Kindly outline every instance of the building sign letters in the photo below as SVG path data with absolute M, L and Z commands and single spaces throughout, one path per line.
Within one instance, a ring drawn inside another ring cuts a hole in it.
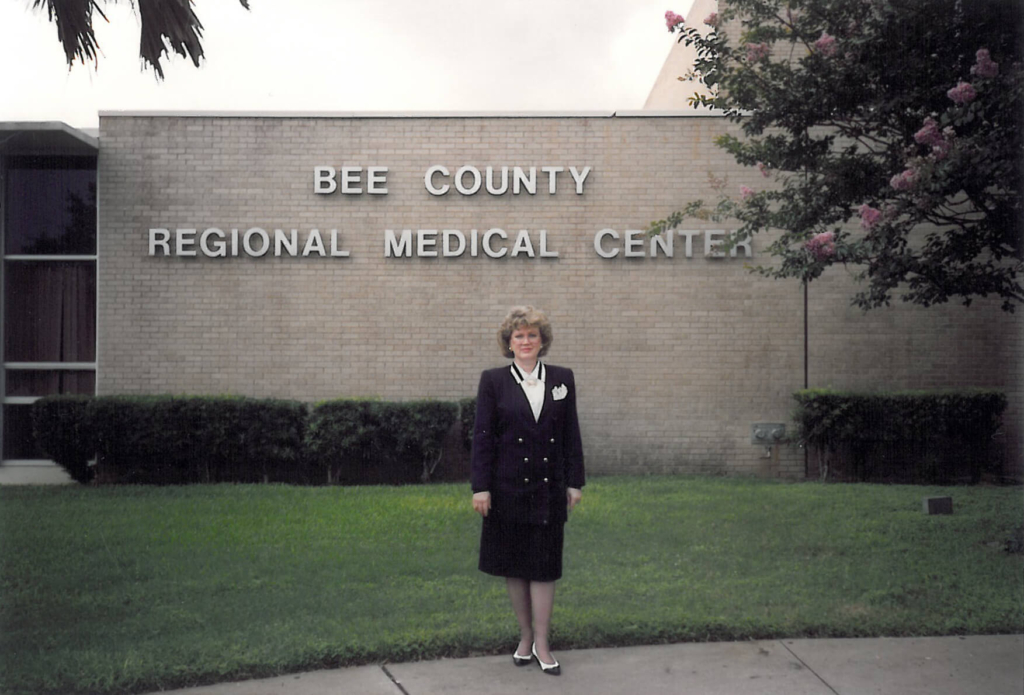
M 256 257 L 271 256 L 349 258 L 338 230 L 311 229 L 301 236 L 298 229 L 228 228 L 149 228 L 148 248 L 150 256 L 167 256 L 224 258 L 243 256 Z M 546 230 L 509 230 L 495 227 L 480 229 L 384 229 L 383 252 L 385 258 L 438 257 L 559 258 Z M 461 195 L 519 196 L 554 195 L 565 192 L 583 196 L 591 166 L 478 167 L 467 164 L 453 170 L 443 165 L 432 165 L 423 173 L 423 188 L 432 196 Z M 753 256 L 749 239 L 732 242 L 726 252 L 728 233 L 724 230 L 670 230 L 652 238 L 643 230 L 618 231 L 606 228 L 593 234 L 593 252 L 601 259 L 685 256 L 692 259 L 695 247 L 708 258 L 736 257 L 740 250 L 745 258 Z M 313 194 L 318 195 L 360 195 L 383 196 L 388 195 L 388 166 L 333 166 L 319 165 L 313 168 Z

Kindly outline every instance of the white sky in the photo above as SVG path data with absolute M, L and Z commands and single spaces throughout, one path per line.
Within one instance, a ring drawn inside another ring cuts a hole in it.
M 667 8 L 685 16 L 693 0 L 386 0 L 252 0 L 249 13 L 235 0 L 195 0 L 195 10 L 204 26 L 203 42 L 206 58 L 199 69 L 177 55 L 165 61 L 165 81 L 140 68 L 138 20 L 127 0 L 103 6 L 110 23 L 94 15 L 101 52 L 98 66 L 77 64 L 68 72 L 55 27 L 42 12 L 30 11 L 31 0 L 0 0 L 0 121 L 63 121 L 80 129 L 98 126 L 98 110 L 420 111 L 564 111 L 641 109 L 677 36 L 667 33 L 663 18 Z

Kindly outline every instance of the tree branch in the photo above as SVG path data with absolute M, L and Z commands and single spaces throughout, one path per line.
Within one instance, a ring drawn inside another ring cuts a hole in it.
M 192 9 L 193 0 L 131 0 L 132 7 L 138 11 L 141 26 L 140 55 L 146 65 L 153 69 L 159 79 L 165 78 L 161 59 L 171 51 L 189 59 L 197 68 L 204 53 L 201 43 L 202 25 Z M 109 21 L 96 0 L 33 0 L 32 8 L 37 9 L 46 4 L 49 20 L 57 25 L 59 40 L 64 50 L 69 70 L 78 61 L 93 61 L 98 68 L 98 48 L 93 25 L 93 11 L 97 12 L 105 21 Z M 238 0 L 242 7 L 249 11 L 249 0 Z M 104 3 L 117 0 L 103 0 Z

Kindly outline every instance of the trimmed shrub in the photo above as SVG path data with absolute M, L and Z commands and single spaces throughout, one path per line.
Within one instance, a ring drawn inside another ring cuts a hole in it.
M 176 464 L 177 454 L 187 435 L 177 435 L 162 429 L 156 424 L 159 419 L 157 397 L 130 397 L 111 396 L 95 398 L 90 405 L 90 420 L 96 436 L 100 483 L 160 483 L 184 482 L 186 477 Z M 166 440 L 170 440 L 171 446 L 163 450 Z
M 850 393 L 827 390 L 804 390 L 793 394 L 799 405 L 794 417 L 798 438 L 816 453 L 820 477 L 844 480 L 943 484 L 980 481 L 984 472 L 1000 470 L 1001 460 L 994 438 L 1001 427 L 1001 416 L 1007 404 L 1005 394 L 996 391 L 976 390 L 937 392 Z
M 458 402 L 460 410 L 460 425 L 461 437 L 467 451 L 471 451 L 474 431 L 476 408 L 476 397 L 462 399 Z
M 455 421 L 458 407 L 455 403 L 435 401 L 385 402 L 372 400 L 337 400 L 319 403 L 311 412 L 306 439 L 307 452 L 313 467 L 327 483 L 354 484 L 404 484 L 434 480 L 442 456 L 444 439 Z
M 236 482 L 304 482 L 308 475 L 302 468 L 302 447 L 305 419 L 305 406 L 299 402 L 251 399 L 238 397 L 111 396 L 94 398 L 90 406 L 90 419 L 95 430 L 100 480 L 104 482 L 146 484 L 170 484 Z
M 441 460 L 445 437 L 456 420 L 459 406 L 455 403 L 438 401 L 423 400 L 406 402 L 378 404 L 381 429 L 380 433 L 381 455 L 384 460 L 394 456 L 393 469 L 402 475 L 409 469 L 422 483 L 430 482 Z
M 372 467 L 371 446 L 377 427 L 376 417 L 371 408 L 373 401 L 365 400 L 334 400 L 320 403 L 313 407 L 308 420 L 305 441 L 306 451 L 311 470 L 319 483 L 336 484 L 351 484 L 367 480 Z
M 245 399 L 239 404 L 238 421 L 244 427 L 241 432 L 244 449 L 244 459 L 233 459 L 242 463 L 246 469 L 260 471 L 265 482 L 307 484 L 315 482 L 307 465 L 304 449 L 305 428 L 307 424 L 308 408 L 305 403 L 287 400 Z
M 88 408 L 91 398 L 86 396 L 60 395 L 44 397 L 38 400 L 31 407 L 34 436 L 44 452 L 65 470 L 73 480 L 85 484 L 93 479 L 96 470 L 89 463 L 96 451 L 96 439 L 88 418 Z
M 48 455 L 63 466 L 76 481 L 87 482 L 95 475 L 97 482 L 128 484 L 178 484 L 232 482 L 281 482 L 297 484 L 402 484 L 468 478 L 465 451 L 445 456 L 446 439 L 450 449 L 459 449 L 466 436 L 460 438 L 459 403 L 434 401 L 384 402 L 373 400 L 338 400 L 321 403 L 310 411 L 300 402 L 235 397 L 107 396 L 97 398 L 58 396 L 39 400 L 33 410 L 38 438 Z M 473 406 L 462 406 L 470 415 L 470 436 Z M 95 454 L 98 464 L 91 468 L 88 463 Z

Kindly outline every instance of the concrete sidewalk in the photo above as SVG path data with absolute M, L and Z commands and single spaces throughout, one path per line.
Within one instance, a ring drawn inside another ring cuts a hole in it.
M 808 639 L 723 643 L 699 643 L 555 652 L 563 668 L 561 677 L 544 676 L 536 665 L 515 668 L 510 655 L 355 667 L 174 691 L 175 695 L 510 695 L 525 693 L 572 695 L 615 694 L 784 695 L 1020 695 L 1024 692 L 1024 635 L 1001 636 L 845 639 Z

